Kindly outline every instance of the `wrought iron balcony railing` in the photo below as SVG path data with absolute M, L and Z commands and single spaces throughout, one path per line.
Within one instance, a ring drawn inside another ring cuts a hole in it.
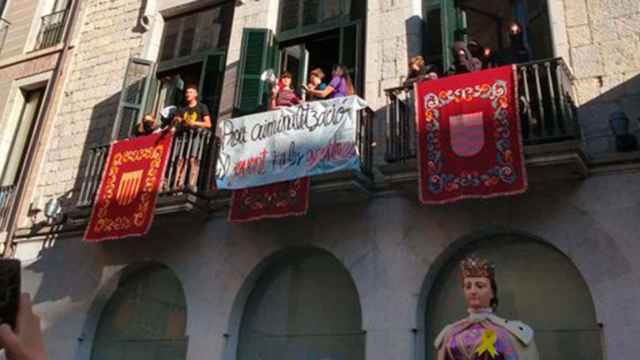
M 40 50 L 54 46 L 60 43 L 62 41 L 68 10 L 64 10 L 58 11 L 42 17 L 36 45 L 34 50 Z
M 218 152 L 217 143 L 210 130 L 193 129 L 177 133 L 174 139 L 166 170 L 160 195 L 165 195 L 182 193 L 191 194 L 201 197 L 207 197 L 212 193 Z M 81 182 L 77 206 L 82 207 L 92 205 L 101 180 L 108 152 L 108 145 L 94 147 L 89 150 L 88 157 Z M 358 123 L 357 144 L 362 166 L 362 173 L 369 177 L 372 172 L 373 150 L 373 111 L 369 108 L 360 111 L 358 115 Z
M 8 223 L 10 215 L 13 205 L 15 197 L 15 186 L 11 185 L 12 186 L 4 186 L 0 187 L 0 232 L 7 230 Z
M 199 194 L 204 193 L 211 188 L 210 175 L 214 169 L 210 159 L 215 159 L 215 154 L 212 150 L 212 135 L 210 131 L 199 129 L 181 131 L 175 135 L 163 180 L 163 186 L 160 194 L 168 194 L 181 192 Z M 77 206 L 88 206 L 92 204 L 100 184 L 109 149 L 108 144 L 90 149 L 87 163 L 82 181 Z
M 561 58 L 556 58 L 517 65 L 519 104 L 522 126 L 524 145 L 547 144 L 580 139 L 581 135 L 577 120 L 577 112 L 572 93 L 572 75 Z M 411 88 L 403 87 L 398 87 L 385 90 L 387 101 L 386 124 L 386 147 L 385 158 L 388 163 L 392 163 L 416 158 L 416 135 L 415 122 L 410 99 Z

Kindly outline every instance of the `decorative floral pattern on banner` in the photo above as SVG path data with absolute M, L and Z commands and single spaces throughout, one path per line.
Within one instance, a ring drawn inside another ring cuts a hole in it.
M 517 109 L 516 80 L 512 66 L 455 76 L 433 81 L 423 81 L 415 84 L 418 139 L 418 155 L 420 166 L 420 200 L 427 204 L 440 204 L 468 198 L 485 198 L 522 193 L 527 187 L 519 114 Z
M 258 220 L 266 218 L 274 218 L 304 215 L 308 211 L 309 198 L 310 178 L 306 177 L 300 179 L 252 188 L 233 191 L 229 216 L 229 222 L 234 223 L 239 223 Z
M 154 214 L 157 195 L 161 185 L 174 134 L 170 130 L 161 133 L 122 141 L 114 141 L 111 145 L 100 185 L 95 200 L 89 224 L 85 233 L 84 240 L 91 242 L 135 236 L 140 236 L 147 233 L 152 223 Z

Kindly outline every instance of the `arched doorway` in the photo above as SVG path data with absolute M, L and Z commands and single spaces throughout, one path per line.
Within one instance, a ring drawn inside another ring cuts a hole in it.
M 183 289 L 178 279 L 170 269 L 164 266 L 153 264 L 133 271 L 121 279 L 116 290 L 102 311 L 95 334 L 91 360 L 181 360 L 186 358 L 187 340 L 185 336 L 186 320 L 186 307 Z
M 241 323 L 237 356 L 237 360 L 364 360 L 364 335 L 361 329 L 361 312 L 358 294 L 349 273 L 334 256 L 319 250 L 292 251 L 278 256 L 259 278 L 246 303 Z
M 551 246 L 531 238 L 513 235 L 499 235 L 485 238 L 474 242 L 464 248 L 451 257 L 438 272 L 427 295 L 426 316 L 426 359 L 435 359 L 435 351 L 432 344 L 435 337 L 444 326 L 466 316 L 465 305 L 460 284 L 458 264 L 461 259 L 472 254 L 488 259 L 495 263 L 499 304 L 496 314 L 503 318 L 522 321 L 533 327 L 541 359 L 550 360 L 573 359 L 602 359 L 602 347 L 601 330 L 596 320 L 594 305 L 588 288 L 575 266 L 566 256 Z

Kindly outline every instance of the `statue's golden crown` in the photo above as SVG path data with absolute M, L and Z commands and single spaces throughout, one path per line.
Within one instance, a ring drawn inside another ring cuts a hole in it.
M 491 279 L 494 279 L 495 269 L 494 265 L 490 261 L 476 257 L 472 256 L 466 258 L 460 262 L 461 278 L 464 281 L 465 278 L 472 277 L 483 277 Z

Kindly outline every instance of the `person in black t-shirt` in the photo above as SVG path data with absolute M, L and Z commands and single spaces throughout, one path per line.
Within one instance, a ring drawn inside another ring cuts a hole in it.
M 189 85 L 185 90 L 185 98 L 186 106 L 180 108 L 173 121 L 181 125 L 186 128 L 203 128 L 210 129 L 212 126 L 210 113 L 208 107 L 204 104 L 198 101 L 198 92 L 195 86 Z
M 212 126 L 211 116 L 208 108 L 205 104 L 198 102 L 198 92 L 196 86 L 190 85 L 185 88 L 185 98 L 186 106 L 179 109 L 174 119 L 174 124 L 181 130 L 193 129 L 190 136 L 184 134 L 181 140 L 184 145 L 175 148 L 180 152 L 178 155 L 178 166 L 175 181 L 175 190 L 181 191 L 185 185 L 186 168 L 188 163 L 189 171 L 188 184 L 186 184 L 190 191 L 196 192 L 201 159 L 207 155 L 206 152 L 209 136 L 204 132 L 208 132 Z M 192 144 L 183 143 L 190 140 Z M 207 130 L 196 131 L 199 129 L 205 129 Z

